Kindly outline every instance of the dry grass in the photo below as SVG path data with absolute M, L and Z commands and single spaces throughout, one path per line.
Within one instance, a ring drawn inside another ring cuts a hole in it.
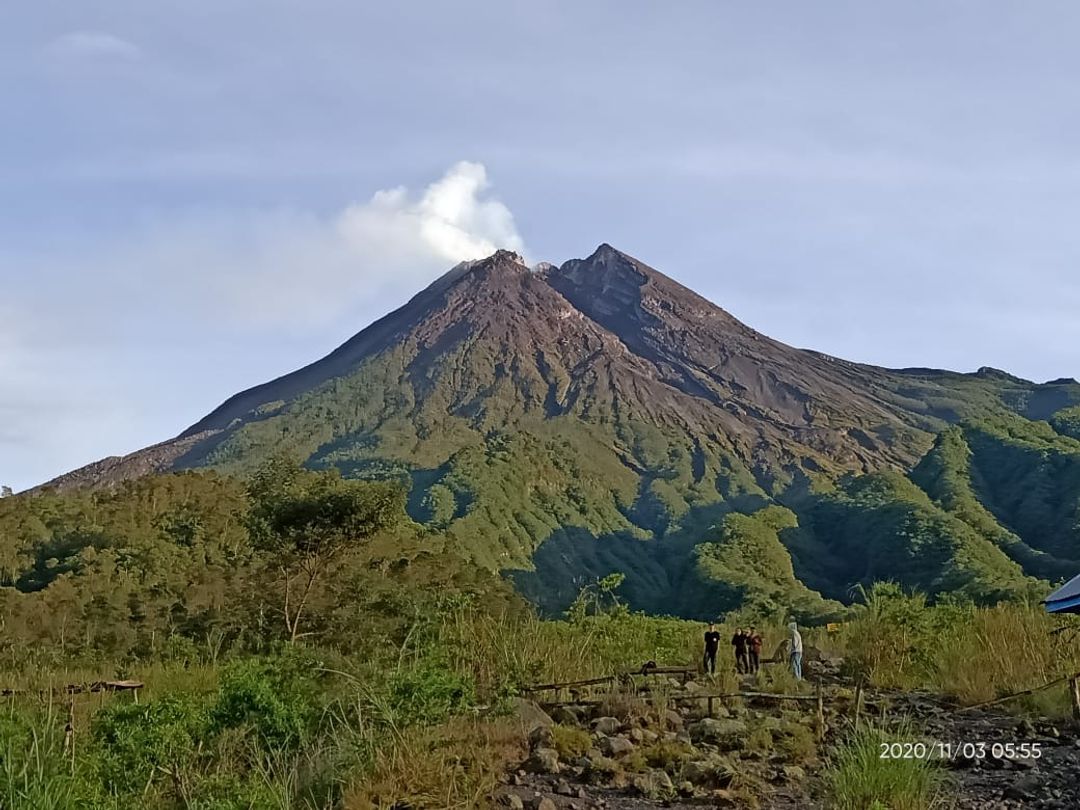
M 441 726 L 409 729 L 378 752 L 371 775 L 347 789 L 341 810 L 374 810 L 402 804 L 413 807 L 445 810 L 488 807 L 490 796 L 497 786 L 499 777 L 512 764 L 524 759 L 525 747 L 519 729 L 511 722 L 457 718 Z

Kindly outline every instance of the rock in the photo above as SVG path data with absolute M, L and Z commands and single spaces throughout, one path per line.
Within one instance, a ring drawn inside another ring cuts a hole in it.
M 804 769 L 796 765 L 785 765 L 782 769 L 783 776 L 787 781 L 796 782 L 803 782 L 806 778 L 806 773 Z
M 1018 758 L 1011 760 L 1013 768 L 1017 770 L 1030 770 L 1036 768 L 1036 760 L 1029 758 Z
M 507 793 L 502 798 L 501 802 L 503 806 L 510 808 L 510 810 L 524 810 L 524 803 L 520 796 L 516 793 Z
M 1024 801 L 1033 799 L 1044 781 L 1041 776 L 1034 774 L 1029 774 L 1020 778 L 1011 784 L 1004 792 L 1003 798 Z
M 601 743 L 601 749 L 603 753 L 610 757 L 617 757 L 625 755 L 634 750 L 636 747 L 633 742 L 622 736 L 605 737 Z
M 525 764 L 526 770 L 540 774 L 558 774 L 561 770 L 557 753 L 554 749 L 541 747 L 534 750 Z
M 761 728 L 771 732 L 780 732 L 783 728 L 783 721 L 779 718 L 772 716 L 763 716 L 753 724 L 755 729 L 757 728 Z
M 695 794 L 695 788 L 692 782 L 688 781 L 683 781 L 678 785 L 677 791 L 680 796 L 684 798 L 692 798 Z
M 657 742 L 659 738 L 659 735 L 652 731 L 644 728 L 641 732 L 641 742 L 645 745 L 651 745 Z
M 729 786 L 735 777 L 735 770 L 729 761 L 720 755 L 714 754 L 704 758 L 684 763 L 682 770 L 682 778 L 695 785 L 717 788 L 725 788 Z
M 564 780 L 560 780 L 555 787 L 555 792 L 560 795 L 569 796 L 575 796 L 574 790 L 568 781 Z
M 631 742 L 632 742 L 636 745 L 640 745 L 644 740 L 643 730 L 639 728 L 632 728 L 627 735 Z
M 572 726 L 577 726 L 581 724 L 581 719 L 578 714 L 568 707 L 562 706 L 558 706 L 551 711 L 550 716 L 553 722 L 561 725 Z
M 664 770 L 654 769 L 642 774 L 636 774 L 631 781 L 631 786 L 642 795 L 652 799 L 666 798 L 672 795 L 675 790 L 674 785 L 670 777 Z
M 681 730 L 684 726 L 684 721 L 682 717 L 678 712 L 669 709 L 665 711 L 661 719 L 663 727 L 672 730 Z
M 716 791 L 710 796 L 712 808 L 733 808 L 743 806 L 740 802 L 737 796 L 733 791 L 724 789 Z
M 591 759 L 589 767 L 587 771 L 587 776 L 592 780 L 605 780 L 610 779 L 619 773 L 619 767 L 615 760 L 603 756 L 599 756 Z
M 532 810 L 558 810 L 556 803 L 551 798 L 545 797 L 541 797 L 531 805 Z
M 594 731 L 607 736 L 611 736 L 617 733 L 621 727 L 621 723 L 615 717 L 601 717 L 593 722 L 592 727 Z
M 528 739 L 530 750 L 534 750 L 538 748 L 552 748 L 554 744 L 553 732 L 549 726 L 538 725 L 529 732 Z
M 513 703 L 512 714 L 520 723 L 527 734 L 539 726 L 550 727 L 553 723 L 552 718 L 533 701 L 521 698 L 514 698 Z
M 688 730 L 691 740 L 695 743 L 709 743 L 721 746 L 734 747 L 739 747 L 741 740 L 748 732 L 747 724 L 741 720 L 705 718 L 692 725 Z

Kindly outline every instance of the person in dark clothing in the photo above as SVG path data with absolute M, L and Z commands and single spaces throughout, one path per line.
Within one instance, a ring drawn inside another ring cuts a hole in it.
M 763 637 L 757 632 L 756 628 L 751 627 L 748 636 L 748 655 L 750 670 L 754 674 L 758 673 L 760 666 L 760 658 L 763 645 Z
M 716 661 L 719 643 L 721 637 L 719 632 L 716 631 L 714 624 L 710 623 L 707 630 L 704 635 L 704 668 L 706 673 L 715 674 L 716 668 Z
M 747 636 L 744 628 L 737 628 L 731 642 L 734 649 L 737 670 L 740 674 L 744 674 L 748 671 L 749 665 L 747 654 Z

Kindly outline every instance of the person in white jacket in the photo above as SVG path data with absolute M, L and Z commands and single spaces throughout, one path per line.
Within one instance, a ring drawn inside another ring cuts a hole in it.
M 797 623 L 793 621 L 787 626 L 790 632 L 789 647 L 789 655 L 791 668 L 796 680 L 802 680 L 802 669 L 803 643 L 801 635 L 798 630 Z

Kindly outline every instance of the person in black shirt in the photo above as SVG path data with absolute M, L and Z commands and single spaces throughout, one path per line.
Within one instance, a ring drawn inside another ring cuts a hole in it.
M 731 642 L 734 649 L 737 671 L 741 674 L 745 674 L 749 670 L 748 647 L 748 636 L 743 628 L 737 628 Z
M 716 630 L 714 624 L 710 623 L 707 630 L 704 635 L 704 668 L 706 673 L 715 674 L 716 668 L 716 660 L 719 643 L 721 636 Z

